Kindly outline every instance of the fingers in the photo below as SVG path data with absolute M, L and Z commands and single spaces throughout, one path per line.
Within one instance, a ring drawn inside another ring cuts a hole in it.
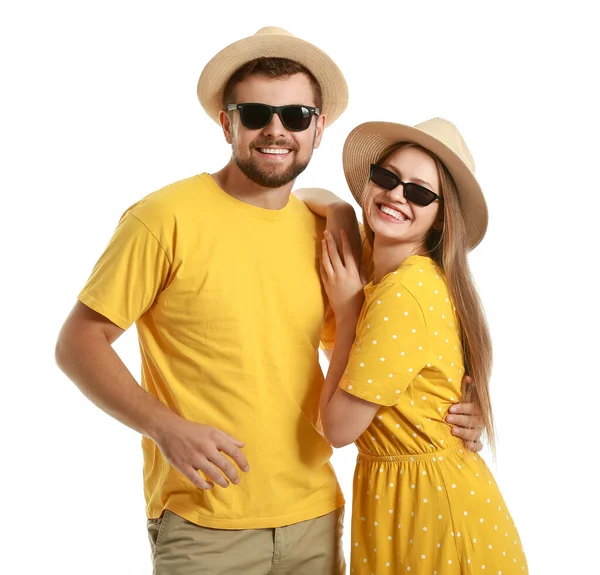
M 448 409 L 451 414 L 458 414 L 476 416 L 478 417 L 480 414 L 478 407 L 473 403 L 461 403 L 453 405 Z
M 247 460 L 245 456 L 237 446 L 233 445 L 229 441 L 224 441 L 217 444 L 217 449 L 227 455 L 238 465 L 239 469 L 245 472 L 249 472 L 249 465 Z
M 194 485 L 200 489 L 207 490 L 212 489 L 213 485 L 205 480 L 199 475 L 198 471 L 191 466 L 187 466 L 180 469 L 181 473 L 191 481 Z
M 218 451 L 217 451 L 208 458 L 211 463 L 215 466 L 235 485 L 239 484 L 240 480 L 237 472 L 235 468 L 231 462 Z
M 229 487 L 229 481 L 235 485 L 240 484 L 240 478 L 234 466 L 221 452 L 225 453 L 231 457 L 244 472 L 249 471 L 249 466 L 245 457 L 238 447 L 230 440 L 228 434 L 223 434 L 224 440 L 221 448 L 215 448 L 213 452 L 202 458 L 201 462 L 196 462 L 195 467 L 189 467 L 186 472 L 182 471 L 196 486 L 202 489 L 209 489 L 216 485 L 225 488 Z M 198 472 L 202 473 L 207 477 L 209 481 L 205 480 Z
M 473 442 L 469 441 L 465 442 L 465 446 L 471 451 L 476 453 L 482 450 L 483 448 L 483 444 L 480 440 Z
M 322 261 L 320 261 L 319 268 L 320 266 L 320 271 L 321 279 L 327 293 L 329 293 L 328 288 L 330 284 L 331 276 L 329 276 L 325 269 Z
M 239 448 L 241 448 L 245 446 L 245 442 L 238 440 L 229 434 L 222 432 L 227 438 L 231 441 Z
M 157 444 L 170 464 L 177 469 L 199 489 L 211 489 L 216 485 L 227 488 L 230 482 L 236 485 L 240 483 L 238 472 L 231 460 L 222 454 L 228 455 L 244 471 L 249 471 L 249 464 L 239 448 L 244 447 L 245 443 L 214 427 L 196 423 L 180 418 L 173 427 L 170 434 L 165 434 Z
M 329 256 L 330 260 L 334 270 L 339 269 L 344 266 L 340 258 L 337 246 L 334 238 L 332 234 L 326 230 L 324 233 L 327 249 Z
M 478 441 L 481 435 L 481 430 L 477 428 L 452 427 L 451 432 L 453 436 L 463 439 L 463 441 L 467 441 L 474 442 Z
M 229 482 L 217 468 L 209 459 L 203 459 L 201 462 L 196 464 L 197 465 L 196 469 L 200 472 L 204 473 L 213 483 L 225 488 L 229 487 Z
M 325 277 L 329 278 L 334 276 L 334 270 L 330 258 L 326 240 L 324 238 L 322 241 L 322 248 L 323 252 L 322 255 L 321 264 L 322 268 L 325 273 Z
M 462 428 L 472 428 L 477 426 L 473 425 L 473 421 L 478 422 L 477 418 L 473 419 L 473 416 L 467 415 L 460 415 L 457 414 L 453 415 L 449 415 L 445 417 L 446 422 Z

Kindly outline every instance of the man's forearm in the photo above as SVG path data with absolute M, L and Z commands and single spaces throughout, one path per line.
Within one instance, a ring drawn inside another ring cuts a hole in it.
M 144 435 L 154 439 L 167 422 L 177 417 L 174 413 L 155 397 L 142 389 L 103 334 L 91 333 L 76 334 L 61 334 L 56 350 L 56 361 L 61 369 L 95 405 L 117 420 Z
M 362 255 L 362 242 L 356 214 L 352 205 L 338 197 L 331 191 L 321 188 L 298 188 L 300 189 L 292 191 L 312 212 L 321 217 L 326 218 L 326 229 L 332 233 L 338 247 L 341 247 L 340 232 L 342 228 L 347 232 L 349 241 L 357 264 L 360 268 Z
M 327 217 L 331 212 L 331 208 L 353 209 L 350 205 L 330 191 L 322 188 L 300 188 L 292 192 L 297 197 L 314 213 L 321 217 Z

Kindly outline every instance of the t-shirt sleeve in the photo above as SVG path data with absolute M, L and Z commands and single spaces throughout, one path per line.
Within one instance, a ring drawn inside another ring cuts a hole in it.
M 388 406 L 397 405 L 401 393 L 405 391 L 411 382 L 426 365 L 428 355 L 427 330 L 421 306 L 410 291 L 401 283 L 393 283 L 374 290 L 368 297 L 364 316 L 358 327 L 356 339 L 350 353 L 346 372 L 338 386 L 351 394 L 373 403 Z
M 134 322 L 150 308 L 168 281 L 171 265 L 165 250 L 156 237 L 144 223 L 131 212 L 127 212 L 122 218 L 106 249 L 96 264 L 90 277 L 78 297 L 82 303 L 104 316 L 124 330 L 128 329 Z

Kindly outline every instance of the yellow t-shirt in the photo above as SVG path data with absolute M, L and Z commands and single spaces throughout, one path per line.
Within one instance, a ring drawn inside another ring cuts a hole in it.
M 199 525 L 224 529 L 264 528 L 286 525 L 324 515 L 345 503 L 329 460 L 333 451 L 318 429 L 318 407 L 323 378 L 317 355 L 325 312 L 324 294 L 319 277 L 317 260 L 324 223 L 293 195 L 282 210 L 265 210 L 237 200 L 225 193 L 207 173 L 165 187 L 132 206 L 123 216 L 114 235 L 78 299 L 125 330 L 136 322 L 142 358 L 142 386 L 175 412 L 189 420 L 216 427 L 247 443 L 243 450 L 251 467 L 248 473 L 240 472 L 241 484 L 201 491 L 170 465 L 151 439 L 143 437 L 144 479 L 148 518 L 158 518 L 165 508 Z

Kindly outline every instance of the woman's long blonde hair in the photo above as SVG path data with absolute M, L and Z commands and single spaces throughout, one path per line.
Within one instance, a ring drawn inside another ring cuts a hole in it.
M 439 178 L 443 213 L 443 224 L 439 230 L 432 228 L 426 240 L 425 255 L 431 257 L 443 271 L 459 322 L 460 326 L 466 374 L 472 378 L 474 383 L 463 391 L 462 401 L 472 402 L 480 409 L 491 450 L 495 452 L 495 432 L 489 388 L 492 364 L 492 347 L 490 335 L 482 304 L 473 280 L 467 258 L 469 250 L 465 226 L 460 207 L 456 186 L 452 177 L 443 163 L 433 154 L 415 143 L 401 143 L 389 150 L 377 163 L 381 163 L 393 153 L 406 148 L 417 148 L 429 155 L 435 162 Z M 366 241 L 365 253 L 373 252 L 374 233 L 369 226 L 363 208 L 363 218 Z M 367 271 L 370 280 L 373 276 L 372 256 Z

